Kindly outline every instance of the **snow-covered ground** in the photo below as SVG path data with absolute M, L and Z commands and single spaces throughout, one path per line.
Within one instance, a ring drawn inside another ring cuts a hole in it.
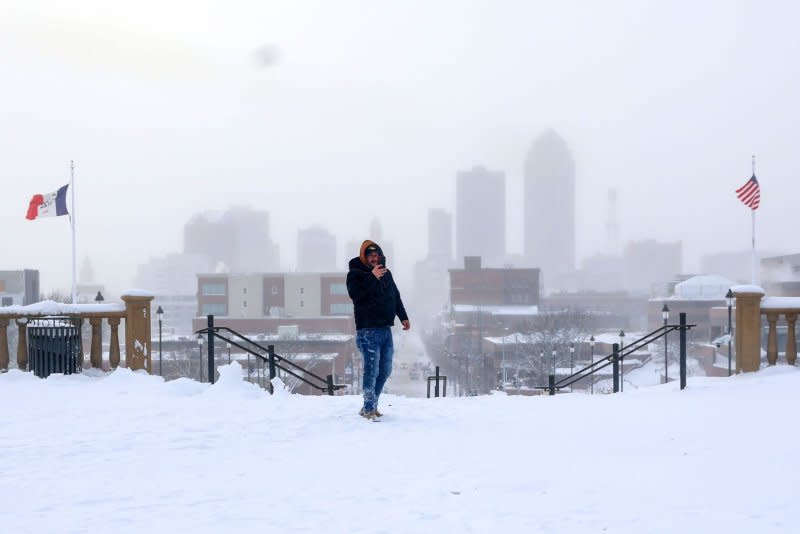
M 427 399 L 388 396 L 382 401 L 383 421 L 374 424 L 358 417 L 359 397 L 311 397 L 281 393 L 271 396 L 243 380 L 236 363 L 221 368 L 221 379 L 213 386 L 182 379 L 165 383 L 158 377 L 121 369 L 105 375 L 52 376 L 44 381 L 16 370 L 0 375 L 0 404 L 4 407 L 0 435 L 0 499 L 4 504 L 0 530 L 11 533 L 232 532 L 436 533 L 475 532 L 743 533 L 800 532 L 799 484 L 800 438 L 796 418 L 800 371 L 785 365 L 733 378 L 690 378 L 687 390 L 679 391 L 677 383 L 638 389 L 615 395 L 504 396 Z

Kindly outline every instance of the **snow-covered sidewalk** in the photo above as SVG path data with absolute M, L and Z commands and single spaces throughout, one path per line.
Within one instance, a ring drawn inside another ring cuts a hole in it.
M 15 370 L 0 376 L 0 403 L 4 407 L 0 435 L 0 497 L 5 506 L 1 531 L 14 533 L 225 532 L 445 533 L 450 532 L 608 532 L 637 534 L 659 532 L 799 532 L 800 526 L 796 473 L 800 472 L 800 446 L 793 402 L 800 390 L 800 374 L 796 368 L 778 367 L 747 376 L 689 379 L 689 387 L 681 393 L 675 383 L 613 395 L 504 396 L 428 399 L 386 396 L 380 407 L 387 415 L 377 424 L 358 417 L 359 397 L 313 397 L 284 394 L 269 395 L 240 379 L 237 363 L 223 368 L 221 381 L 212 386 L 183 379 L 165 383 L 158 377 L 120 369 L 106 376 L 52 376 L 45 381 Z

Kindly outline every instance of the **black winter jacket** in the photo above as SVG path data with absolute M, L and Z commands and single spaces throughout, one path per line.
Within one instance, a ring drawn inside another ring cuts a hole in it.
M 387 270 L 381 279 L 376 278 L 372 273 L 372 268 L 364 264 L 358 256 L 349 261 L 349 270 L 346 280 L 348 293 L 354 304 L 354 312 L 356 329 L 393 326 L 395 315 L 402 321 L 408 319 L 400 294 L 393 279 L 391 272 Z

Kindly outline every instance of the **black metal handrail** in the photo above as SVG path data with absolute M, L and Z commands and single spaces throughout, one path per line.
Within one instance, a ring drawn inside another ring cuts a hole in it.
M 333 395 L 335 391 L 347 388 L 345 384 L 334 384 L 332 375 L 328 375 L 324 378 L 296 364 L 290 360 L 274 352 L 274 345 L 263 346 L 231 328 L 222 326 L 218 327 L 213 325 L 213 315 L 208 315 L 208 327 L 196 331 L 196 335 L 205 334 L 209 336 L 209 346 L 208 353 L 211 382 L 213 383 L 213 376 L 212 368 L 214 357 L 213 339 L 219 339 L 236 347 L 268 363 L 270 378 L 269 391 L 273 393 L 272 379 L 277 376 L 277 371 L 280 370 L 296 378 L 314 389 Z M 308 379 L 307 375 L 316 380 L 320 383 L 315 383 Z M 242 342 L 252 345 L 255 349 L 247 347 Z M 220 332 L 228 333 L 231 337 L 227 337 Z
M 562 389 L 590 376 L 610 365 L 614 365 L 614 392 L 619 392 L 619 362 L 625 358 L 673 331 L 679 331 L 680 339 L 681 389 L 685 388 L 686 380 L 686 331 L 696 326 L 696 324 L 686 324 L 686 313 L 680 313 L 680 324 L 664 325 L 625 346 L 620 351 L 619 344 L 613 344 L 613 351 L 610 355 L 602 357 L 598 360 L 575 372 L 559 380 L 555 380 L 555 375 L 548 375 L 548 386 L 537 386 L 537 389 L 543 389 L 548 390 L 550 394 L 554 395 L 556 390 Z

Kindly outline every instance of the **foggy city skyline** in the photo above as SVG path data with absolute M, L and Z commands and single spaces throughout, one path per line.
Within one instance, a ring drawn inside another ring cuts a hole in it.
M 794 230 L 783 214 L 791 212 L 800 157 L 792 145 L 798 133 L 798 76 L 791 66 L 800 49 L 793 22 L 800 9 L 790 2 L 758 3 L 618 2 L 597 6 L 589 4 L 411 2 L 378 6 L 361 2 L 230 3 L 143 2 L 130 11 L 98 1 L 28 3 L 14 0 L 0 4 L 0 63 L 7 82 L 0 88 L 2 128 L 4 269 L 39 269 L 43 293 L 70 288 L 70 232 L 66 217 L 26 222 L 25 210 L 32 194 L 52 192 L 69 181 L 69 161 L 74 159 L 78 262 L 90 257 L 95 279 L 116 293 L 130 286 L 139 265 L 183 250 L 184 225 L 196 214 L 242 206 L 269 213 L 269 238 L 280 247 L 281 270 L 296 269 L 298 230 L 319 226 L 334 235 L 341 271 L 358 250 L 345 251 L 345 244 L 371 238 L 370 225 L 377 219 L 395 254 L 388 259 L 401 287 L 410 294 L 412 266 L 428 254 L 428 209 L 443 209 L 456 220 L 456 176 L 477 166 L 505 175 L 505 250 L 512 255 L 523 254 L 523 175 L 526 155 L 537 138 L 550 128 L 564 140 L 575 163 L 575 263 L 607 251 L 608 190 L 615 189 L 620 248 L 630 241 L 683 242 L 683 272 L 698 272 L 703 256 L 750 250 L 750 212 L 733 194 L 751 175 L 750 158 L 755 153 L 763 200 L 757 215 L 758 252 L 795 253 Z

